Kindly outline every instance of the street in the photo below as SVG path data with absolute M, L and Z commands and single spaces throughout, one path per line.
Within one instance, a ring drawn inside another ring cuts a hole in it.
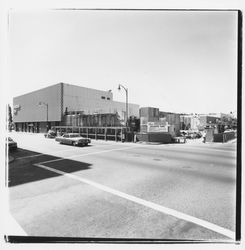
M 13 133 L 9 134 L 18 144 L 18 150 L 10 153 L 14 160 L 9 163 L 8 176 L 10 213 L 23 230 L 23 234 L 30 236 L 89 237 L 145 239 L 227 240 L 234 240 L 236 203 L 236 143 L 206 143 L 192 142 L 184 144 L 169 144 L 153 145 L 137 143 L 125 143 L 110 141 L 93 141 L 88 147 L 77 147 L 60 144 L 53 139 L 47 139 L 41 134 Z

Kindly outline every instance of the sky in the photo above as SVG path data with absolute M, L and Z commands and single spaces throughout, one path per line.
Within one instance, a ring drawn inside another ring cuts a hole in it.
M 114 100 L 125 102 L 125 94 L 124 90 L 118 91 L 117 86 L 121 84 L 128 88 L 129 102 L 138 104 L 142 107 L 150 106 L 158 108 L 162 111 L 185 113 L 210 113 L 219 112 L 228 113 L 237 109 L 237 11 L 172 11 L 74 10 L 59 10 L 29 10 L 9 11 L 8 43 L 9 47 L 9 69 L 10 79 L 8 100 L 12 104 L 12 98 L 45 87 L 61 82 L 102 90 L 112 90 Z

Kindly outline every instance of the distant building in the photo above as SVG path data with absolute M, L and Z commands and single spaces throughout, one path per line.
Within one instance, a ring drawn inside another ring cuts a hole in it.
M 218 118 L 221 118 L 227 114 L 221 113 L 210 113 L 206 115 L 214 117 Z
M 140 131 L 143 132 L 150 132 L 150 127 L 155 123 L 159 122 L 159 110 L 158 108 L 148 107 L 141 107 L 139 111 L 140 117 Z
M 100 123 L 106 125 L 106 117 L 112 117 L 109 119 L 118 119 L 123 125 L 125 120 L 126 106 L 124 102 L 118 102 L 113 100 L 113 95 L 111 91 L 105 91 L 82 87 L 63 83 L 59 83 L 54 85 L 16 97 L 14 97 L 13 102 L 14 111 L 13 120 L 18 131 L 37 132 L 45 132 L 47 129 L 47 120 L 49 129 L 53 126 L 68 125 L 69 123 L 68 115 L 87 116 L 87 117 L 83 119 L 81 124 L 84 124 L 91 120 L 93 115 L 100 114 Z M 128 117 L 132 116 L 139 117 L 139 105 L 129 103 L 128 108 Z
M 155 132 L 160 133 L 162 132 L 169 133 L 174 136 L 178 135 L 180 131 L 180 115 L 175 113 L 158 111 L 160 110 L 158 108 L 148 107 L 144 107 L 140 108 L 140 132 L 143 133 L 148 133 Z
M 199 117 L 200 121 L 199 130 L 201 130 L 208 126 L 213 126 L 219 123 L 220 119 L 220 117 L 218 116 L 210 115 L 200 114 Z
M 164 121 L 168 124 L 168 131 L 171 135 L 175 136 L 179 134 L 180 132 L 180 114 L 175 113 L 167 112 L 160 111 L 159 118 L 161 122 L 165 122 Z
M 200 120 L 198 115 L 196 114 L 185 114 L 183 115 L 184 114 L 180 115 L 181 130 L 187 130 L 198 131 L 200 124 Z

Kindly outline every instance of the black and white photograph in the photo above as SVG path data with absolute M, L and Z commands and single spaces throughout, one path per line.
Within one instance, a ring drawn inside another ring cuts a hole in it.
M 242 12 L 237 9 L 148 9 L 73 8 L 27 9 L 8 9 L 7 37 L 8 51 L 8 72 L 9 82 L 6 92 L 6 123 L 5 149 L 6 157 L 4 180 L 7 206 L 5 240 L 10 243 L 74 242 L 157 243 L 178 242 L 239 244 L 241 237 L 241 41 Z

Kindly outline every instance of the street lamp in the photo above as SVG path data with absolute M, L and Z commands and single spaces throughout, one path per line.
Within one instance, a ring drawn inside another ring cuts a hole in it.
M 47 126 L 46 124 L 47 130 L 48 133 L 48 103 L 43 102 L 39 102 L 38 105 L 39 107 L 44 106 L 46 106 L 47 110 L 46 117 Z
M 128 89 L 123 86 L 124 85 L 119 84 L 118 87 L 119 92 L 121 89 L 121 87 L 125 90 L 126 94 L 126 109 L 125 122 L 125 126 L 127 126 L 128 116 Z

